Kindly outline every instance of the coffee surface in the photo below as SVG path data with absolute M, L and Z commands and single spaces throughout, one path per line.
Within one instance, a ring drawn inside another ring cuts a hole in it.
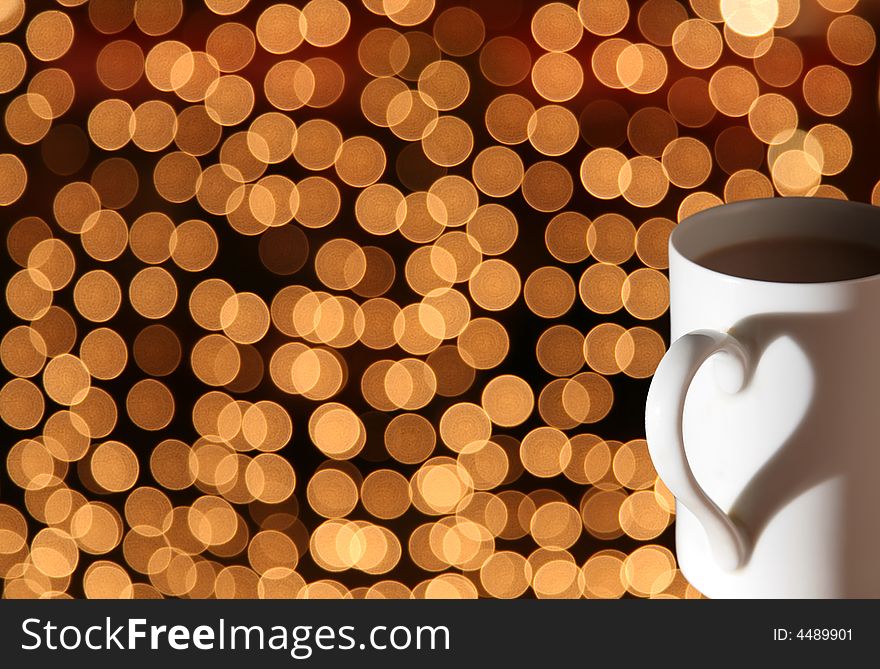
M 808 283 L 838 281 L 870 276 L 880 272 L 880 248 L 849 241 L 804 238 L 800 239 L 768 239 L 743 242 L 714 250 L 698 258 L 697 262 L 711 270 L 743 278 L 766 281 L 793 283 Z

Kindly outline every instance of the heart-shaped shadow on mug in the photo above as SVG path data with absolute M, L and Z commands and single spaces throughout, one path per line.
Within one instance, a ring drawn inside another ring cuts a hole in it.
M 880 401 L 880 355 L 861 360 L 851 355 L 839 356 L 838 351 L 870 351 L 880 346 L 861 325 L 867 305 L 854 303 L 848 310 L 829 313 L 781 313 L 752 315 L 738 322 L 729 332 L 747 348 L 751 365 L 744 388 L 733 395 L 724 394 L 716 380 L 712 364 L 703 367 L 691 387 L 685 409 L 684 438 L 693 471 L 710 496 L 744 528 L 754 546 L 772 518 L 795 499 L 831 479 L 841 478 L 843 494 L 838 508 L 827 510 L 839 530 L 826 540 L 841 542 L 839 554 L 847 569 L 844 578 L 855 584 L 876 570 L 877 565 L 867 563 L 859 538 L 875 535 L 877 509 L 866 509 L 858 501 L 872 498 L 866 491 L 877 487 L 880 470 L 880 434 L 875 434 Z M 712 414 L 709 420 L 688 420 L 688 415 L 701 415 Z

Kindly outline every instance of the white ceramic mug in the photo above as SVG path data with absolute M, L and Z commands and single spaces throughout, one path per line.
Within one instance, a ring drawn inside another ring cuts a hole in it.
M 880 275 L 821 283 L 787 283 L 755 280 L 712 271 L 698 263 L 703 254 L 738 243 L 767 239 L 814 238 L 851 241 L 880 248 L 880 208 L 844 201 L 804 198 L 781 198 L 741 202 L 709 209 L 684 221 L 672 232 L 669 247 L 671 346 L 658 367 L 647 398 L 646 433 L 650 454 L 661 478 L 677 499 L 676 550 L 683 575 L 708 597 L 823 598 L 880 597 Z

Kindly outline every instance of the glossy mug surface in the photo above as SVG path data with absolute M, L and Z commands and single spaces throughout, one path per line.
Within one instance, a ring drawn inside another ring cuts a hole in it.
M 646 434 L 655 469 L 677 499 L 676 551 L 685 577 L 708 597 L 803 598 L 880 597 L 880 265 L 880 208 L 844 201 L 807 198 L 780 198 L 735 203 L 706 210 L 682 222 L 671 234 L 669 250 L 671 344 L 652 381 L 646 408 Z M 798 246 L 828 254 L 812 262 L 794 251 Z M 855 249 L 851 258 L 829 257 L 845 248 Z

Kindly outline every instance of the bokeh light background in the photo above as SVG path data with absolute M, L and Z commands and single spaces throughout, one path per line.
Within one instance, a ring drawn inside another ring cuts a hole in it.
M 578 3 L 468 0 L 314 0 L 296 5 L 240 0 L 46 0 L 0 0 L 0 211 L 5 241 L 0 415 L 5 430 L 0 495 L 0 565 L 4 597 L 700 597 L 675 568 L 672 499 L 651 466 L 643 437 L 643 404 L 649 378 L 668 344 L 667 238 L 679 220 L 722 202 L 792 194 L 876 201 L 877 77 L 873 2 L 853 0 L 582 0 Z

